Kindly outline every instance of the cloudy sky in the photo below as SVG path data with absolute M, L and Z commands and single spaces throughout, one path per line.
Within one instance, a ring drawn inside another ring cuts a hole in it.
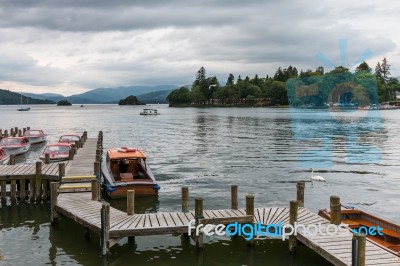
M 250 0 L 246 1 L 228 0 L 183 1 L 173 0 L 43 0 L 39 1 L 25 0 L 0 0 L 0 88 L 14 91 L 59 93 L 69 95 L 100 87 L 110 87 L 136 85 L 158 85 L 167 84 L 180 85 L 192 83 L 199 68 L 204 65 L 208 76 L 217 76 L 221 84 L 225 84 L 228 74 L 254 77 L 255 73 L 262 77 L 273 75 L 277 67 L 295 66 L 299 69 L 315 69 L 319 64 L 330 70 L 332 65 L 344 65 L 352 69 L 367 50 L 369 57 L 366 61 L 373 67 L 385 56 L 391 65 L 392 76 L 400 76 L 400 4 L 396 1 L 319 1 L 290 1 Z M 339 44 L 340 39 L 347 40 L 346 57 L 341 58 Z M 325 60 L 318 59 L 317 54 L 323 55 Z

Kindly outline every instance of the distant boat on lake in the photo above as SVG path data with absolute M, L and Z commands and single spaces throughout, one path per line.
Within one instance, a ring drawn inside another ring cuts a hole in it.
M 142 113 L 141 111 L 140 114 L 141 115 L 159 115 L 160 113 L 159 114 L 157 109 L 143 109 Z
M 23 107 L 22 100 L 22 93 L 20 94 L 21 98 L 20 96 L 21 100 L 21 104 L 20 108 L 16 109 L 19 111 L 29 111 L 30 109 L 30 107 Z M 28 98 L 26 96 L 26 98 L 28 102 Z

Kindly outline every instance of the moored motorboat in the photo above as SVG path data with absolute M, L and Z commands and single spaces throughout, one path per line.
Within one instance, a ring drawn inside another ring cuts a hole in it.
M 25 137 L 28 138 L 30 144 L 34 144 L 39 143 L 46 141 L 46 137 L 47 135 L 42 131 L 44 130 L 29 129 L 31 130 L 26 130 L 24 134 Z
M 80 135 L 76 134 L 65 134 L 60 137 L 59 142 L 64 142 L 72 144 L 75 144 L 76 141 L 80 142 Z
M 101 164 L 101 169 L 107 194 L 112 198 L 121 197 L 127 197 L 127 190 L 135 190 L 135 196 L 139 196 L 158 195 L 159 186 L 156 181 L 146 161 L 146 156 L 141 150 L 133 148 L 124 147 L 120 148 L 113 148 L 107 150 Z
M 4 153 L 3 149 L 0 146 L 0 165 L 4 165 L 8 164 L 10 159 L 10 155 Z
M 16 155 L 25 153 L 29 150 L 30 146 L 30 145 L 27 138 L 25 137 L 7 137 L 0 140 L 0 146 L 4 151 L 5 153 L 10 155 L 12 154 Z
M 400 256 L 400 225 L 387 221 L 383 219 L 357 209 L 348 208 L 344 207 L 341 211 L 341 222 L 348 225 L 351 230 L 357 230 L 357 232 L 362 232 L 366 230 L 373 230 L 376 234 L 368 234 L 367 237 L 373 242 L 377 245 L 389 250 L 396 255 Z M 319 211 L 319 215 L 327 219 L 330 219 L 330 212 L 325 209 Z
M 42 151 L 39 157 L 41 160 L 45 160 L 45 157 L 47 153 L 49 154 L 49 158 L 51 162 L 61 161 L 70 159 L 69 158 L 69 152 L 71 149 L 71 144 L 65 142 L 61 142 L 61 143 L 48 144 Z

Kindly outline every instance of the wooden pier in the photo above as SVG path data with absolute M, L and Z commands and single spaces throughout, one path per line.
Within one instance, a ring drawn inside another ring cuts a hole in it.
M 326 228 L 332 224 L 340 224 L 333 214 L 330 222 L 304 207 L 304 183 L 299 183 L 297 187 L 297 200 L 291 201 L 289 207 L 268 207 L 254 208 L 254 195 L 246 195 L 246 208 L 238 209 L 238 189 L 235 185 L 231 187 L 231 205 L 229 209 L 217 210 L 203 210 L 203 198 L 195 198 L 195 207 L 193 211 L 189 211 L 189 191 L 187 187 L 182 188 L 182 210 L 174 212 L 162 212 L 142 214 L 134 214 L 134 191 L 128 191 L 127 200 L 127 213 L 111 207 L 108 202 L 100 201 L 100 163 L 103 136 L 101 131 L 97 139 L 86 139 L 84 145 L 78 144 L 80 148 L 74 156 L 73 160 L 60 164 L 50 164 L 42 166 L 39 162 L 29 165 L 5 166 L 0 167 L 1 195 L 5 197 L 5 182 L 11 183 L 11 195 L 17 195 L 16 182 L 12 180 L 29 180 L 32 185 L 30 193 L 34 192 L 41 198 L 41 190 L 46 191 L 46 197 L 49 192 L 46 183 L 55 180 L 50 184 L 51 204 L 51 219 L 52 223 L 56 222 L 59 214 L 71 219 L 94 233 L 100 234 L 101 240 L 102 255 L 106 255 L 110 247 L 123 237 L 127 237 L 131 240 L 137 236 L 172 234 L 188 234 L 188 223 L 192 221 L 194 226 L 200 224 L 207 225 L 228 224 L 236 222 L 243 224 L 260 224 L 264 226 L 280 222 L 284 225 L 297 223 L 305 226 L 318 225 Z M 340 232 L 334 235 L 325 235 L 320 233 L 308 234 L 303 230 L 299 230 L 296 235 L 289 236 L 288 243 L 289 252 L 295 252 L 298 240 L 302 243 L 333 264 L 341 266 L 351 265 L 355 255 L 359 260 L 358 266 L 375 265 L 396 266 L 400 265 L 400 257 L 365 238 L 365 236 L 357 236 L 350 231 Z M 197 236 L 191 231 L 192 237 L 196 243 L 196 248 L 202 249 L 204 245 L 203 240 L 203 231 Z M 359 239 L 358 248 L 360 252 L 354 254 L 352 247 L 354 237 Z M 262 241 L 264 237 L 260 236 L 247 242 L 249 246 L 253 246 L 255 241 Z M 331 211 L 335 210 L 340 212 L 340 199 L 337 204 L 331 204 Z M 24 183 L 20 183 L 19 197 L 24 197 Z

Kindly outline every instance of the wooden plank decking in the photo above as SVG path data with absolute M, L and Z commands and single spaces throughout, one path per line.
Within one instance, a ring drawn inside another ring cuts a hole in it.
M 194 219 L 194 212 L 166 212 L 142 214 L 134 214 L 129 217 L 126 213 L 110 207 L 110 230 L 109 234 L 110 238 L 116 238 L 134 236 L 155 235 L 181 233 L 187 233 L 189 221 Z M 100 233 L 101 229 L 100 212 L 102 204 L 100 202 L 91 200 L 91 193 L 61 193 L 58 197 L 55 210 L 95 232 Z M 352 235 L 349 231 L 348 234 L 340 234 L 332 236 L 325 236 L 317 234 L 313 236 L 305 235 L 300 232 L 297 236 L 297 239 L 335 265 L 351 265 L 351 251 Z M 289 220 L 289 207 L 269 207 L 265 208 L 256 208 L 254 214 L 254 218 L 249 220 L 244 209 L 234 210 L 229 209 L 223 210 L 204 210 L 204 221 L 214 221 L 218 223 L 225 220 L 225 224 L 235 221 L 246 222 L 250 222 L 252 219 L 254 223 L 259 222 L 264 225 L 274 223 L 282 222 L 282 224 L 287 224 Z M 366 265 L 375 265 L 396 266 L 400 265 L 400 258 L 367 240 L 366 253 Z M 327 220 L 305 208 L 300 208 L 298 212 L 298 223 L 303 225 L 318 224 L 325 226 L 329 224 Z
M 66 176 L 88 176 L 94 174 L 94 162 L 96 158 L 97 138 L 88 138 L 85 143 L 83 147 L 79 149 L 75 155 L 73 160 L 69 162 L 68 167 L 66 167 Z

